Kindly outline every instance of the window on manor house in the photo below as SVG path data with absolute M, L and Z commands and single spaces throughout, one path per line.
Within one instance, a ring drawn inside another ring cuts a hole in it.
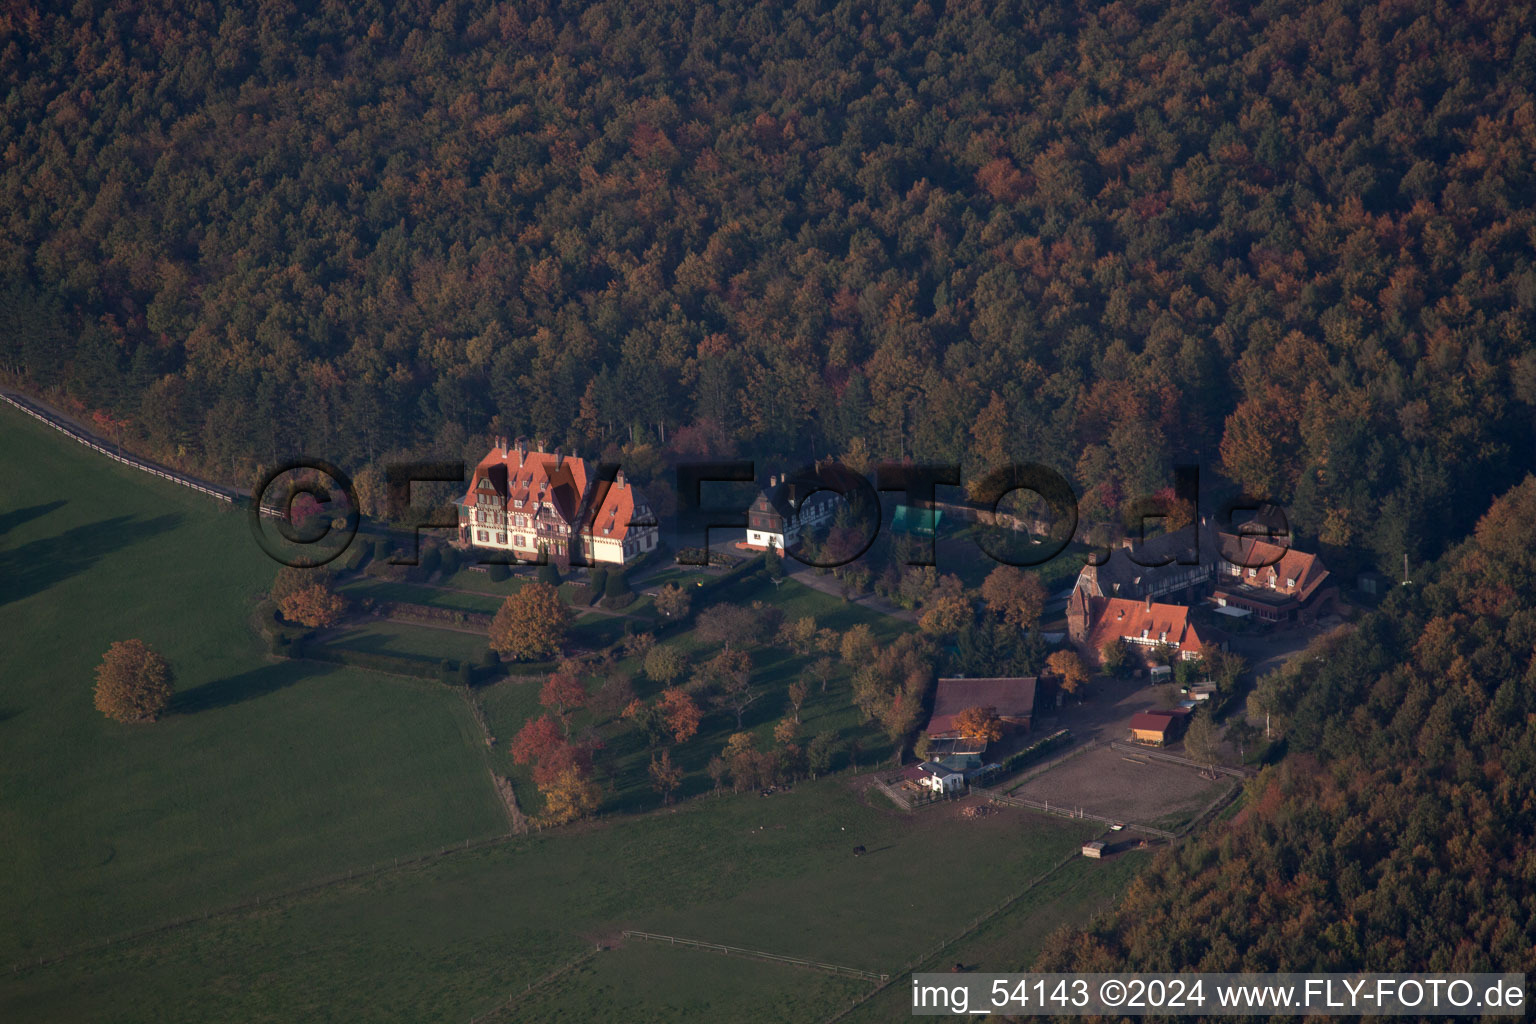
M 502 544 L 506 543 L 506 533 L 497 533 L 497 542 Z
M 478 539 L 483 542 L 487 540 L 488 536 L 487 531 L 483 530 L 478 530 Z

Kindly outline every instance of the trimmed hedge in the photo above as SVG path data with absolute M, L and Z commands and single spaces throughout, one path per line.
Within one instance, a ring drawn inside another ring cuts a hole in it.
M 1023 768 L 1051 752 L 1069 744 L 1072 740 L 1071 730 L 1063 729 L 1014 754 L 1003 761 L 998 776 L 1005 776 Z

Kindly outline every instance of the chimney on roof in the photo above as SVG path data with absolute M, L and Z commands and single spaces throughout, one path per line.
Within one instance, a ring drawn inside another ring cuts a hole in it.
M 625 474 L 621 467 L 617 472 L 614 484 L 616 488 L 621 490 L 626 486 L 625 481 Z
M 770 482 L 770 488 L 776 487 L 778 483 L 778 478 L 776 474 L 771 474 L 769 484 Z
M 518 464 L 520 469 L 526 460 L 527 446 L 527 437 L 521 436 L 516 439 L 516 451 L 518 452 L 519 460 Z
M 554 458 L 554 465 L 557 470 L 562 466 L 564 456 L 563 455 L 561 447 L 557 446 L 554 450 L 553 454 Z
M 1146 605 L 1146 609 L 1149 613 L 1152 609 L 1152 598 L 1150 594 L 1148 594 L 1145 599 Z

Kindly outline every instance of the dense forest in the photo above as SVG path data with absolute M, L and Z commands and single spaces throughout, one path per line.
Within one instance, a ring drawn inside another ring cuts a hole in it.
M 1274 714 L 1293 755 L 1252 782 L 1254 793 L 1235 821 L 1164 855 L 1135 882 L 1116 916 L 1082 932 L 1056 935 L 1039 965 L 1042 970 L 1195 969 L 1210 971 L 1530 971 L 1536 967 L 1536 584 L 1536 478 L 1530 478 L 1495 503 L 1469 540 L 1447 555 L 1433 584 L 1401 589 L 1355 629 L 1263 682 L 1254 700 Z
M 1390 563 L 1433 556 L 1532 465 L 1536 357 L 1527 340 L 1535 304 L 1536 18 L 1529 3 L 1354 2 L 880 3 L 389 3 L 82 2 L 12 4 L 0 18 L 5 119 L 0 124 L 0 374 L 159 456 L 237 483 L 290 452 L 323 455 L 357 472 L 397 453 L 477 454 L 492 434 L 525 434 L 589 454 L 623 454 L 640 476 L 683 454 L 964 459 L 972 473 L 1010 458 L 1052 462 L 1078 484 L 1089 521 L 1109 521 L 1189 459 L 1291 505 L 1292 519 L 1312 540 Z

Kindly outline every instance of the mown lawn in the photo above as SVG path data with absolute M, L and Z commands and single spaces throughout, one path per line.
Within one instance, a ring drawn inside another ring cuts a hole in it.
M 245 516 L 187 489 L 120 467 L 7 408 L 0 411 L 0 622 L 0 964 L 9 964 L 352 869 L 505 830 L 505 819 L 488 781 L 476 725 L 458 696 L 437 686 L 316 663 L 270 661 L 248 627 L 250 611 L 278 568 L 255 546 Z M 123 725 L 106 720 L 92 706 L 93 670 L 111 641 L 138 637 L 165 653 L 178 677 L 173 711 L 153 725 Z
M 541 976 L 633 927 L 889 973 L 1023 886 L 1091 834 L 1081 823 L 1012 810 L 980 820 L 961 819 L 954 804 L 913 816 L 871 809 L 845 779 L 830 779 L 766 798 L 754 795 L 699 799 L 671 811 L 609 820 L 526 837 L 159 935 L 0 978 L 0 1018 L 20 1020 L 123 1021 L 280 1021 L 311 1020 L 461 1022 L 491 1009 Z M 858 994 L 860 986 L 748 961 L 625 946 L 538 990 L 511 1020 L 817 1021 Z M 949 882 L 935 884 L 935 863 L 944 863 Z

